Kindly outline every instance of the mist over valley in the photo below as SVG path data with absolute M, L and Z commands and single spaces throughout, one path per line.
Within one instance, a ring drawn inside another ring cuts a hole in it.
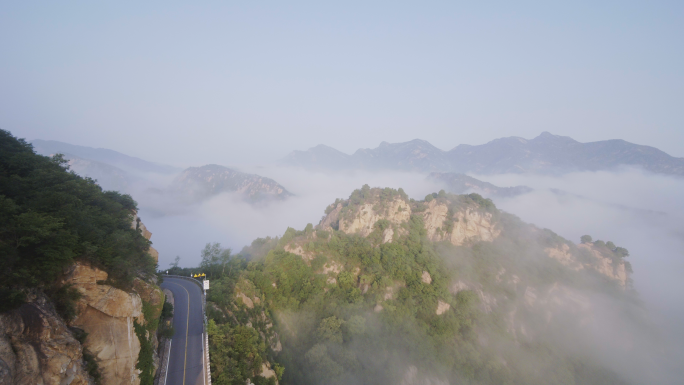
M 590 359 L 610 369 L 616 379 L 666 382 L 678 375 L 677 362 L 683 353 L 684 330 L 681 326 L 684 315 L 676 304 L 684 302 L 683 290 L 673 290 L 671 286 L 684 266 L 680 257 L 684 239 L 680 226 L 684 213 L 678 199 L 684 192 L 684 180 L 676 176 L 660 175 L 635 167 L 630 163 L 605 165 L 605 171 L 557 171 L 550 175 L 546 170 L 493 174 L 416 171 L 415 167 L 370 170 L 366 167 L 328 170 L 287 166 L 282 163 L 255 167 L 242 166 L 240 170 L 214 165 L 178 169 L 138 159 L 131 163 L 125 155 L 110 150 L 90 149 L 53 142 L 48 146 L 37 140 L 36 150 L 46 155 L 64 153 L 70 168 L 78 174 L 103 181 L 101 185 L 133 195 L 139 204 L 139 214 L 153 234 L 152 240 L 159 253 L 159 267 L 163 270 L 180 256 L 180 266 L 197 266 L 204 262 L 200 252 L 206 244 L 217 242 L 249 259 L 258 260 L 266 255 L 255 249 L 254 239 L 277 240 L 313 224 L 322 231 L 330 221 L 322 210 L 363 185 L 403 191 L 411 202 L 449 194 L 476 194 L 491 199 L 501 212 L 569 240 L 570 250 L 557 245 L 546 251 L 546 258 L 574 270 L 598 269 L 617 281 L 618 290 L 632 293 L 616 302 L 604 289 L 552 283 L 550 287 L 531 285 L 520 293 L 524 298 L 514 300 L 518 307 L 561 306 L 556 311 L 567 311 L 574 306 L 581 306 L 571 317 L 590 317 L 578 324 L 556 325 L 555 321 L 547 325 L 546 337 L 529 335 L 532 319 L 511 321 L 506 333 L 523 334 L 526 338 L 561 349 L 561 355 L 594 353 Z M 630 256 L 626 273 L 590 266 L 593 262 L 576 262 L 571 255 L 584 234 L 628 248 Z M 484 290 L 489 278 L 471 276 L 467 282 L 461 279 L 451 283 L 479 293 L 479 309 L 488 315 L 497 305 L 511 309 L 506 300 Z M 514 269 L 508 279 L 525 285 L 530 278 L 519 281 L 526 263 L 540 263 L 523 259 L 508 268 L 498 265 L 499 273 Z M 430 380 L 430 369 L 417 365 L 415 373 L 404 374 L 418 381 L 442 381 L 451 376 L 444 373 Z M 458 258 L 452 262 L 441 250 L 447 268 L 469 271 L 471 262 Z M 441 219 L 430 230 L 430 215 L 425 218 L 428 238 L 440 242 Z M 416 164 L 412 159 L 426 159 L 413 149 L 400 164 Z M 376 333 L 385 329 L 372 313 L 364 318 L 369 322 L 378 322 Z M 501 229 L 491 232 L 484 238 L 489 242 L 495 241 Z M 285 250 L 309 258 L 286 244 Z M 502 317 L 513 317 L 517 310 L 508 310 Z M 367 238 L 375 227 L 372 221 L 368 226 Z M 529 351 L 531 362 L 541 358 Z M 472 238 L 466 244 L 477 244 L 479 238 Z M 403 360 L 415 360 L 409 353 Z M 484 163 L 479 169 L 492 169 Z
M 684 376 L 684 101 L 684 2 L 385 2 L 123 2 L 5 2 L 0 5 L 0 270 L 0 384 L 119 385 L 508 385 L 679 384 Z

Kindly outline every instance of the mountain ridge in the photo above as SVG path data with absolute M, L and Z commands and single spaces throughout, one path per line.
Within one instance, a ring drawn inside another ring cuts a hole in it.
M 127 155 L 111 149 L 86 147 L 57 141 L 36 139 L 30 142 L 37 153 L 43 155 L 50 156 L 57 153 L 61 153 L 67 156 L 72 155 L 81 158 L 108 164 L 120 168 L 130 171 L 148 172 L 164 174 L 171 174 L 179 172 L 181 169 L 171 166 L 152 162 L 139 158 Z
M 170 190 L 180 193 L 186 198 L 196 201 L 206 199 L 224 192 L 235 192 L 252 201 L 260 201 L 266 199 L 285 199 L 293 195 L 275 180 L 258 175 L 245 173 L 221 165 L 211 164 L 198 167 L 191 167 L 186 169 L 177 176 L 171 184 Z
M 320 145 L 305 151 L 294 151 L 280 161 L 285 165 L 313 169 L 338 171 L 352 169 L 377 170 L 390 170 L 420 172 L 446 172 L 492 174 L 511 173 L 531 173 L 556 175 L 579 171 L 591 171 L 612 170 L 622 167 L 640 167 L 647 171 L 669 175 L 684 176 L 684 158 L 674 157 L 654 147 L 635 144 L 619 139 L 582 143 L 566 136 L 554 135 L 546 131 L 532 139 L 513 137 L 498 138 L 481 145 L 461 144 L 447 151 L 442 150 L 422 139 L 399 143 L 382 142 L 378 147 L 371 149 L 358 149 L 351 156 L 327 146 Z

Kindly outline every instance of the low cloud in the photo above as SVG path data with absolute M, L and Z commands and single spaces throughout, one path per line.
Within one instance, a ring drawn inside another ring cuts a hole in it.
M 636 379 L 659 379 L 664 384 L 683 372 L 677 365 L 684 357 L 684 284 L 681 279 L 684 269 L 684 206 L 680 203 L 684 192 L 684 180 L 645 173 L 635 169 L 624 169 L 618 172 L 585 172 L 556 177 L 520 175 L 472 176 L 499 186 L 526 185 L 533 188 L 533 192 L 510 198 L 492 197 L 499 208 L 541 228 L 548 228 L 567 239 L 577 242 L 585 234 L 627 248 L 631 255 L 628 259 L 634 268 L 634 286 L 644 305 L 611 307 L 602 305 L 601 298 L 590 296 L 598 315 L 587 334 L 592 339 L 572 338 L 581 328 L 567 332 L 571 337 L 564 340 L 571 350 L 575 344 L 580 351 L 591 345 L 597 360 Z M 157 191 L 148 190 L 135 197 L 140 201 L 142 219 L 154 235 L 152 239 L 160 254 L 160 267 L 168 266 L 176 255 L 181 255 L 181 266 L 197 266 L 200 251 L 206 242 L 218 242 L 237 251 L 258 237 L 279 236 L 290 226 L 301 230 L 308 223 L 316 224 L 324 214 L 325 207 L 337 198 L 347 198 L 353 190 L 362 186 L 403 188 L 411 198 L 420 199 L 442 187 L 427 180 L 424 174 L 387 172 L 383 173 L 360 172 L 341 174 L 329 174 L 279 168 L 258 168 L 245 171 L 272 178 L 296 195 L 284 201 L 274 201 L 259 205 L 250 204 L 236 194 L 228 193 L 217 195 L 198 205 L 181 206 Z M 657 337 L 640 330 L 637 323 L 622 318 L 621 311 L 643 311 L 640 317 L 650 324 L 648 330 L 657 329 L 661 332 Z M 623 351 L 616 349 L 616 340 L 628 345 Z

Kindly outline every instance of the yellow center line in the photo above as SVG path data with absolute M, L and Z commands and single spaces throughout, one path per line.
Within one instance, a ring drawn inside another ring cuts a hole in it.
M 187 346 L 188 338 L 189 320 L 189 316 L 190 310 L 189 306 L 190 300 L 189 293 L 186 288 L 181 285 L 171 282 L 167 282 L 176 285 L 184 289 L 186 292 L 188 300 L 188 307 L 186 325 L 186 329 L 185 350 L 184 364 L 183 381 L 183 385 L 185 385 L 185 377 L 187 361 Z

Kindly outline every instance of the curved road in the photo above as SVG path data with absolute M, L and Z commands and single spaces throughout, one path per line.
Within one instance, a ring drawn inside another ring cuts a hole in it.
M 166 385 L 204 385 L 203 344 L 202 340 L 203 334 L 203 320 L 201 290 L 198 285 L 188 280 L 165 276 L 161 288 L 170 290 L 174 297 L 174 309 L 173 326 L 176 332 L 172 338 L 166 380 Z M 163 379 L 159 384 L 164 384 Z

